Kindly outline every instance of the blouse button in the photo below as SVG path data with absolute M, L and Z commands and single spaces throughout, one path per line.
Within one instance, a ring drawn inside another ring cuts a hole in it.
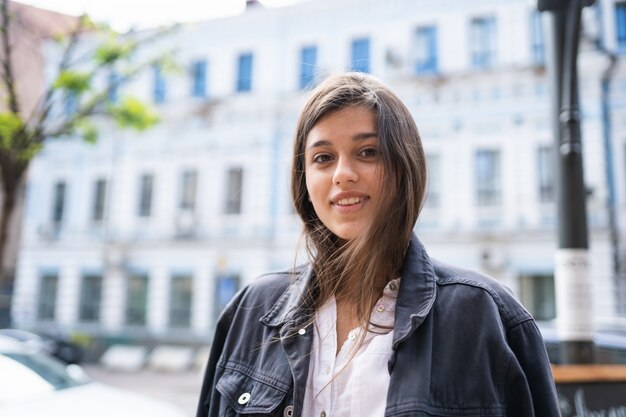
M 283 414 L 284 417 L 292 417 L 293 415 L 293 411 L 294 407 L 291 405 L 290 405 L 286 407 Z
M 385 306 L 381 304 L 377 305 L 377 308 L 376 308 L 378 312 L 384 312 L 385 310 Z
M 320 413 L 320 417 L 326 417 L 327 415 L 325 411 L 323 411 Z
M 390 283 L 391 284 L 389 286 L 390 290 L 394 291 L 398 288 L 397 287 L 395 283 Z
M 348 339 L 352 341 L 354 341 L 356 338 L 356 333 L 352 332 L 348 335 Z M 323 415 L 322 417 L 324 417 Z
M 246 404 L 250 399 L 251 396 L 250 393 L 245 392 L 247 393 L 240 394 L 242 395 L 238 398 L 238 403 L 242 405 Z

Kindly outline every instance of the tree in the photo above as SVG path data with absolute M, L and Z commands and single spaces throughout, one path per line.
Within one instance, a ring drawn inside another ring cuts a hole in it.
M 16 73 L 14 27 L 17 16 L 12 13 L 8 0 L 0 0 L 0 96 L 6 104 L 0 103 L 0 181 L 3 203 L 0 209 L 0 296 L 7 285 L 3 264 L 8 240 L 10 220 L 16 207 L 29 165 L 50 138 L 72 135 L 79 136 L 91 144 L 97 140 L 98 130 L 95 120 L 102 118 L 113 119 L 120 127 L 141 130 L 148 129 L 158 121 L 156 113 L 140 100 L 130 97 L 115 97 L 119 87 L 130 81 L 146 69 L 154 65 L 172 67 L 171 54 L 161 51 L 152 56 L 139 57 L 139 50 L 168 33 L 172 29 L 120 35 L 103 26 L 96 26 L 86 15 L 76 19 L 75 27 L 55 39 L 59 58 L 56 64 L 56 75 L 42 89 L 34 106 L 24 106 L 21 95 L 20 74 Z

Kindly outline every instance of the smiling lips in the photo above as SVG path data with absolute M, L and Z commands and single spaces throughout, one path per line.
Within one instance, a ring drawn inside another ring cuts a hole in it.
M 350 193 L 351 195 L 347 193 L 341 193 L 345 195 L 340 194 L 331 200 L 331 204 L 342 212 L 352 212 L 361 208 L 365 202 L 370 198 L 366 195 L 354 195 L 354 193 Z

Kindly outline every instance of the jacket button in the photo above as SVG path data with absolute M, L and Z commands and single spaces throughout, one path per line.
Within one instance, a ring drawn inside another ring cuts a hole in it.
M 242 405 L 246 404 L 250 399 L 251 396 L 250 393 L 243 393 L 238 399 L 238 403 Z
M 283 414 L 284 417 L 292 417 L 293 415 L 293 411 L 294 407 L 291 405 L 290 405 L 286 407 Z
M 306 332 L 307 331 L 303 328 L 302 328 L 298 330 L 298 334 L 300 335 L 304 335 Z

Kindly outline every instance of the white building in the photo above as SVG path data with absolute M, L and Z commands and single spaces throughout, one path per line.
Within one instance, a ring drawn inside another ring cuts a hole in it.
M 239 16 L 185 26 L 169 41 L 185 71 L 168 75 L 155 70 L 126 88 L 129 92 L 156 103 L 164 117 L 161 125 L 143 134 L 104 128 L 95 147 L 72 138 L 49 143 L 30 171 L 22 244 L 13 305 L 13 318 L 17 326 L 79 332 L 114 338 L 202 341 L 209 339 L 216 315 L 235 290 L 261 273 L 294 265 L 300 229 L 289 199 L 289 176 L 292 139 L 297 116 L 306 96 L 306 87 L 316 79 L 351 68 L 376 75 L 400 95 L 417 119 L 430 164 L 430 195 L 416 230 L 434 257 L 493 275 L 513 289 L 539 321 L 554 318 L 554 253 L 556 245 L 550 86 L 540 18 L 528 0 L 316 0 L 274 10 L 255 5 Z M 616 279 L 612 271 L 612 248 L 608 218 L 609 183 L 613 187 L 618 220 L 626 214 L 626 71 L 620 62 L 611 84 L 612 137 L 608 153 L 603 140 L 600 78 L 609 61 L 589 40 L 581 44 L 580 71 L 585 167 L 588 201 L 591 270 L 596 323 L 600 326 L 626 326 L 619 313 Z M 585 12 L 589 30 L 612 52 L 626 51 L 626 3 L 603 0 Z M 605 169 L 607 158 L 612 159 L 612 180 Z M 625 238 L 624 222 L 619 223 L 620 236 Z

